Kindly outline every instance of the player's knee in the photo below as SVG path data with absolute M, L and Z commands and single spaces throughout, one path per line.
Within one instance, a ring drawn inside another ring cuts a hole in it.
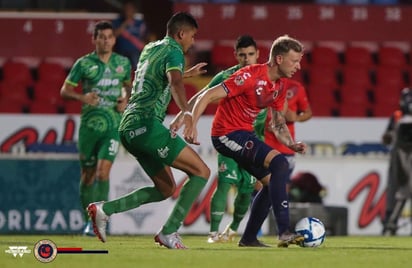
M 209 168 L 210 167 L 208 167 L 205 165 L 199 169 L 199 173 L 198 176 L 199 176 L 206 179 L 207 180 L 210 176 L 211 172 Z
M 272 173 L 276 172 L 281 173 L 288 172 L 289 168 L 289 164 L 287 160 L 284 155 L 280 154 L 278 154 L 272 159 L 269 165 L 269 169 L 271 172 Z

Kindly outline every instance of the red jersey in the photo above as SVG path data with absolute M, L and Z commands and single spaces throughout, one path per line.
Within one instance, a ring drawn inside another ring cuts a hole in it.
M 302 84 L 297 81 L 290 79 L 286 78 L 282 78 L 279 84 L 283 83 L 283 87 L 286 92 L 286 97 L 288 104 L 288 109 L 295 112 L 304 111 L 309 108 L 309 102 L 307 96 L 306 91 Z M 271 119 L 271 115 L 268 111 L 265 127 L 265 142 L 273 148 L 284 154 L 295 154 L 295 152 L 289 148 L 279 141 L 277 139 L 273 132 L 269 130 L 267 126 Z M 287 126 L 292 138 L 295 139 L 295 131 L 294 122 L 287 122 Z
M 242 68 L 233 74 L 226 80 L 222 84 L 228 94 L 226 98 L 220 100 L 212 125 L 212 136 L 221 136 L 237 130 L 253 131 L 253 123 L 261 109 L 271 107 L 276 110 L 282 110 L 284 106 L 286 94 L 282 87 L 276 86 L 274 82 L 268 77 L 268 66 L 265 64 L 254 64 Z

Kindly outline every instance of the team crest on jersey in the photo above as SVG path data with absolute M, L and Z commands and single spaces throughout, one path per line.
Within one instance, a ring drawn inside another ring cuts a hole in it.
M 297 87 L 291 87 L 293 88 L 289 88 L 286 92 L 286 98 L 289 99 L 293 98 L 294 94 L 295 96 L 298 89 Z
M 219 166 L 218 171 L 221 172 L 225 172 L 227 170 L 227 166 L 225 162 L 221 162 L 221 164 Z
M 117 66 L 116 71 L 116 73 L 120 73 L 124 72 L 124 70 L 123 66 Z
M 160 158 L 166 158 L 168 155 L 168 153 L 170 150 L 168 146 L 167 146 L 163 148 L 158 148 L 157 151 Z
M 244 84 L 244 80 L 242 76 L 240 75 L 239 75 L 235 77 L 234 81 L 237 86 L 240 86 Z

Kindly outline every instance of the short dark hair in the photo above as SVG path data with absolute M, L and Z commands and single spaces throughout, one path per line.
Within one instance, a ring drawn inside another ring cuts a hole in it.
M 243 36 L 239 36 L 234 46 L 235 50 L 238 50 L 240 48 L 245 48 L 251 46 L 257 48 L 257 45 L 254 39 L 249 35 L 241 35 Z
M 99 31 L 107 29 L 109 29 L 113 30 L 112 22 L 104 20 L 96 23 L 95 26 L 93 34 L 93 38 L 96 39 Z
M 186 12 L 177 12 L 171 17 L 167 23 L 167 35 L 172 36 L 177 33 L 183 28 L 181 27 L 187 26 L 192 27 L 198 29 L 198 25 L 196 20 L 190 13 Z
M 278 55 L 286 54 L 291 50 L 292 50 L 296 52 L 302 52 L 303 54 L 304 47 L 301 42 L 295 39 L 290 37 L 287 35 L 283 35 L 274 40 L 274 41 L 271 47 L 270 54 L 270 60 Z

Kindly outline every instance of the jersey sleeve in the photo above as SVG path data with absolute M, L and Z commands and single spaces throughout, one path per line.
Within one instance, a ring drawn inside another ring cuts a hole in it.
M 211 80 L 206 87 L 209 88 L 211 88 L 223 82 L 224 80 L 224 76 L 223 72 L 220 72 L 214 76 Z
M 183 75 L 184 69 L 184 61 L 185 63 L 184 57 L 182 52 L 177 50 L 172 50 L 168 55 L 166 63 L 166 72 L 168 72 L 174 70 L 176 70 L 180 71 Z
M 240 95 L 245 92 L 248 88 L 253 88 L 254 86 L 254 82 L 253 75 L 249 71 L 245 71 L 245 69 L 240 69 L 227 78 L 223 83 L 223 87 L 224 87 L 227 93 L 229 98 L 234 97 Z
M 65 81 L 67 83 L 75 87 L 78 85 L 82 77 L 82 69 L 81 65 L 82 59 L 78 59 L 73 65 Z

